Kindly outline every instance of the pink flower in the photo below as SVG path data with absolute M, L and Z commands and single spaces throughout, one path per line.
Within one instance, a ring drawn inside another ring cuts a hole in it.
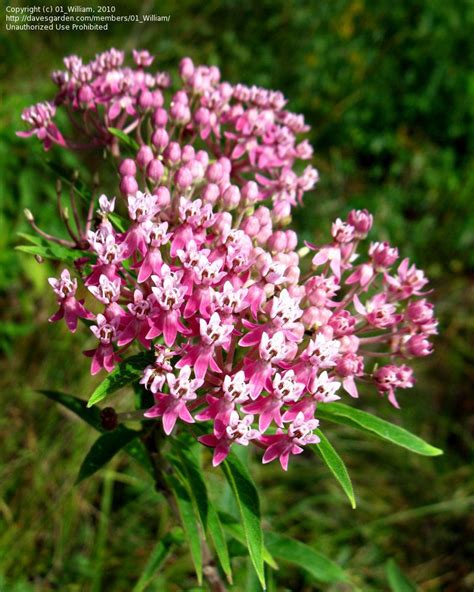
M 287 471 L 290 454 L 301 454 L 305 445 L 319 443 L 320 438 L 312 433 L 319 426 L 319 421 L 315 419 L 305 420 L 303 413 L 299 413 L 295 419 L 288 427 L 287 433 L 280 431 L 274 435 L 262 436 L 259 441 L 267 446 L 262 461 L 265 464 L 278 458 L 283 469 Z
M 246 415 L 241 419 L 236 411 L 232 411 L 230 415 L 229 422 L 224 432 L 219 436 L 212 434 L 202 436 L 197 439 L 205 445 L 214 448 L 213 463 L 214 467 L 218 466 L 229 454 L 231 445 L 235 442 L 246 447 L 252 439 L 256 439 L 260 436 L 259 432 L 251 427 L 254 419 L 252 415 Z
M 19 135 L 36 135 L 48 149 L 53 142 L 69 149 L 101 149 L 112 154 L 117 168 L 118 200 L 100 194 L 96 218 L 94 199 L 83 222 L 75 210 L 73 227 L 66 225 L 72 240 L 52 239 L 85 250 L 74 262 L 78 280 L 63 271 L 59 279 L 49 278 L 60 305 L 52 321 L 64 317 L 71 332 L 76 330 L 78 318 L 95 319 L 75 297 L 80 277 L 102 310 L 91 329 L 99 344 L 85 354 L 92 358 L 91 372 L 111 371 L 119 359 L 117 348 L 155 350 L 156 360 L 144 369 L 139 382 L 154 395 L 155 403 L 146 417 L 162 417 L 165 434 L 170 434 L 177 422 L 209 421 L 212 427 L 200 442 L 214 448 L 214 466 L 223 461 L 234 443 L 265 447 L 264 463 L 278 458 L 286 470 L 290 455 L 301 453 L 305 444 L 317 443 L 315 415 L 319 406 L 339 399 L 340 389 L 357 399 L 359 382 L 369 383 L 397 407 L 396 390 L 413 386 L 413 373 L 406 360 L 433 352 L 429 337 L 437 333 L 437 321 L 427 296 L 425 275 L 405 258 L 395 270 L 399 250 L 385 242 L 372 242 L 368 249 L 362 245 L 374 222 L 367 210 L 352 210 L 345 219 L 336 218 L 323 245 L 308 243 L 301 250 L 296 232 L 285 229 L 304 193 L 312 189 L 319 178 L 315 168 L 300 163 L 312 157 L 312 147 L 299 135 L 309 129 L 302 116 L 286 110 L 287 99 L 279 92 L 222 81 L 218 67 L 196 65 L 187 57 L 181 62 L 179 87 L 163 93 L 172 83 L 168 73 L 149 70 L 154 58 L 147 50 L 134 50 L 132 66 L 124 66 L 124 53 L 113 49 L 99 54 L 88 64 L 75 55 L 64 59 L 65 70 L 53 73 L 58 92 L 52 101 L 31 107 L 22 116 L 32 129 Z M 74 137 L 63 137 L 54 123 L 57 109 L 73 120 Z M 109 132 L 111 124 L 140 144 L 124 158 L 120 153 L 124 143 Z M 35 227 L 33 215 L 26 211 L 28 221 Z
M 213 372 L 222 373 L 221 369 L 214 359 L 214 353 L 216 348 L 221 347 L 227 348 L 230 340 L 230 335 L 233 330 L 233 326 L 222 324 L 219 314 L 214 312 L 207 323 L 204 319 L 199 319 L 200 343 L 187 349 L 187 352 L 178 363 L 176 367 L 181 367 L 187 364 L 193 364 L 195 373 L 198 378 L 203 379 L 209 367 Z
M 103 367 L 107 372 L 111 372 L 120 358 L 113 348 L 113 341 L 115 341 L 120 322 L 119 316 L 109 320 L 103 314 L 98 314 L 96 320 L 97 325 L 92 325 L 90 329 L 94 335 L 99 341 L 99 345 L 93 350 L 84 351 L 85 356 L 92 357 L 91 370 L 91 374 L 95 376 Z
M 222 396 L 217 396 L 207 395 L 206 400 L 209 405 L 195 416 L 199 421 L 214 420 L 214 432 L 216 436 L 221 436 L 228 423 L 231 412 L 234 411 L 236 405 L 246 403 L 250 397 L 250 391 L 248 385 L 245 381 L 245 375 L 242 370 L 231 376 L 225 375 L 222 387 Z
M 156 393 L 155 398 L 156 404 L 145 413 L 145 417 L 151 418 L 162 417 L 164 431 L 168 436 L 174 427 L 178 418 L 187 423 L 195 423 L 187 407 L 188 402 L 197 399 L 196 390 L 203 385 L 203 381 L 199 379 L 190 379 L 191 373 L 191 369 L 188 365 L 181 368 L 178 377 L 171 373 L 166 374 L 167 383 L 169 387 L 169 394 L 161 393 Z
M 265 432 L 273 420 L 279 427 L 283 427 L 283 422 L 280 409 L 285 405 L 291 404 L 299 399 L 305 388 L 303 384 L 297 382 L 293 370 L 290 370 L 283 374 L 278 373 L 274 375 L 270 394 L 266 396 L 261 396 L 253 402 L 243 406 L 243 410 L 247 413 L 259 414 L 259 429 L 261 433 Z
M 52 287 L 57 296 L 57 300 L 60 307 L 56 313 L 49 318 L 49 322 L 56 322 L 64 317 L 69 330 L 74 333 L 77 328 L 77 319 L 82 318 L 90 320 L 95 318 L 93 314 L 86 310 L 83 305 L 84 300 L 76 300 L 75 295 L 77 288 L 77 279 L 71 279 L 68 269 L 64 269 L 61 273 L 60 279 L 53 278 L 49 278 L 48 281 Z

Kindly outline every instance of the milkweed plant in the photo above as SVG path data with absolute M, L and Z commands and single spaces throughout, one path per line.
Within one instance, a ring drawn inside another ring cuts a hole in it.
M 212 590 L 224 590 L 232 580 L 232 556 L 228 542 L 233 537 L 245 546 L 261 585 L 265 588 L 265 562 L 271 570 L 280 558 L 295 562 L 321 582 L 348 581 L 341 567 L 302 543 L 261 528 L 258 492 L 249 472 L 248 459 L 235 450 L 246 446 L 252 460 L 280 464 L 283 471 L 302 453 L 308 463 L 324 461 L 355 507 L 353 488 L 344 463 L 322 431 L 326 422 L 342 423 L 427 456 L 442 452 L 400 427 L 359 409 L 359 391 L 377 393 L 397 410 L 404 390 L 415 386 L 410 360 L 431 354 L 437 325 L 424 273 L 388 243 L 368 239 L 374 220 L 367 210 L 355 210 L 331 223 L 325 244 L 300 243 L 296 231 L 288 229 L 293 211 L 318 182 L 318 172 L 310 163 L 314 151 L 304 136 L 309 128 L 301 115 L 290 112 L 283 93 L 222 81 L 218 67 L 196 66 L 189 57 L 181 60 L 177 86 L 168 73 L 153 71 L 154 57 L 147 51 L 133 51 L 133 66 L 124 66 L 124 53 L 111 48 L 87 64 L 75 55 L 64 58 L 65 70 L 51 74 L 58 91 L 53 100 L 26 108 L 21 117 L 29 128 L 18 136 L 36 136 L 47 151 L 54 145 L 95 155 L 95 162 L 113 174 L 117 187 L 104 193 L 97 177 L 87 188 L 74 176 L 57 181 L 58 210 L 70 238 L 54 237 L 38 227 L 30 210 L 24 212 L 36 235 L 22 235 L 31 243 L 21 250 L 67 263 L 49 282 L 58 303 L 50 322 L 63 322 L 73 334 L 79 327 L 92 373 L 105 376 L 87 402 L 65 394 L 43 391 L 102 432 L 80 467 L 79 480 L 91 475 L 122 448 L 151 474 L 181 525 L 158 543 L 160 562 L 172 544 L 188 543 L 198 581 Z M 221 468 L 241 515 L 237 518 L 223 512 L 205 474 Z M 96 408 L 117 390 L 128 389 L 128 410 L 118 412 L 112 407 Z M 64 206 L 65 183 L 68 187 L 68 207 Z

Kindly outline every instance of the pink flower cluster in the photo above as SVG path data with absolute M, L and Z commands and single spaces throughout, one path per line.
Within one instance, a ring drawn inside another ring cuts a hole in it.
M 155 362 L 144 369 L 140 383 L 154 395 L 155 405 L 143 415 L 161 419 L 165 433 L 170 435 L 177 422 L 208 421 L 209 433 L 198 439 L 214 450 L 213 465 L 221 463 L 234 443 L 262 447 L 264 464 L 278 458 L 285 471 L 291 454 L 300 454 L 306 445 L 318 443 L 317 407 L 347 396 L 357 398 L 360 383 L 371 384 L 397 408 L 396 389 L 413 387 L 414 379 L 408 360 L 432 353 L 429 337 L 437 333 L 433 307 L 425 298 L 426 276 L 406 259 L 399 261 L 398 250 L 383 241 L 362 246 L 372 226 L 372 216 L 365 210 L 355 210 L 333 223 L 329 242 L 323 246 L 299 245 L 296 233 L 283 227 L 290 221 L 291 209 L 317 181 L 317 172 L 309 165 L 298 175 L 299 160 L 311 158 L 312 151 L 307 142 L 296 137 L 307 129 L 302 117 L 286 111 L 282 93 L 221 82 L 217 67 L 195 66 L 188 57 L 180 63 L 181 89 L 164 98 L 170 79 L 166 74 L 144 73 L 154 60 L 146 51 L 134 52 L 135 69 L 123 67 L 123 54 L 112 49 L 85 66 L 76 56 L 65 59 L 67 71 L 53 75 L 60 88 L 55 102 L 82 116 L 81 128 L 91 144 L 103 143 L 117 159 L 121 200 L 99 197 L 99 223 L 83 232 L 91 253 L 87 264 L 80 260 L 75 269 L 92 297 L 87 309 L 76 296 L 77 282 L 67 269 L 51 282 L 60 308 L 50 320 L 65 318 L 68 328 L 75 332 L 78 318 L 95 321 L 90 328 L 97 344 L 84 353 L 92 358 L 91 372 L 112 371 L 129 347 L 155 351 Z M 107 131 L 112 122 L 125 133 L 134 134 L 138 147 L 133 158 L 121 159 L 115 137 Z M 39 138 L 54 141 L 55 134 L 50 134 L 52 111 Z

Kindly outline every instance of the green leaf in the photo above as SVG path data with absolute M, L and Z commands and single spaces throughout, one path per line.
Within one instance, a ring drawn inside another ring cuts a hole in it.
M 166 475 L 165 477 L 169 487 L 172 491 L 177 503 L 179 513 L 189 546 L 199 584 L 202 584 L 202 574 L 203 566 L 201 542 L 201 538 L 199 528 L 192 501 L 188 492 L 175 475 Z
M 314 452 L 320 455 L 341 486 L 344 492 L 347 496 L 351 504 L 352 508 L 356 508 L 356 502 L 350 477 L 346 467 L 343 461 L 329 441 L 319 428 L 316 432 L 320 439 L 320 443 L 311 447 Z
M 225 529 L 232 538 L 240 544 L 245 552 L 245 555 L 248 555 L 248 549 L 246 543 L 246 538 L 242 526 L 238 520 L 237 520 L 231 515 L 225 512 L 219 511 L 218 515 L 222 525 L 224 525 Z M 273 569 L 278 569 L 278 566 L 274 559 L 264 544 L 263 547 L 263 560 Z
M 173 447 L 180 459 L 182 469 L 184 469 L 186 481 L 189 485 L 188 490 L 194 502 L 201 521 L 204 533 L 208 532 L 211 536 L 218 559 L 225 574 L 230 583 L 232 583 L 232 573 L 228 549 L 222 525 L 219 518 L 217 511 L 208 495 L 205 478 L 199 465 L 199 460 L 193 452 L 192 448 L 182 439 L 173 441 Z M 169 461 L 173 462 L 172 457 Z
M 110 213 L 109 212 L 108 217 L 117 229 L 121 232 L 125 232 L 126 228 L 126 223 L 125 219 L 121 216 L 115 213 Z
M 103 433 L 95 442 L 86 456 L 80 468 L 78 477 L 76 482 L 78 483 L 95 473 L 112 459 L 115 454 L 136 438 L 139 432 L 129 429 L 122 425 L 112 431 Z
M 38 392 L 44 395 L 53 401 L 62 405 L 74 413 L 88 424 L 90 425 L 100 432 L 105 432 L 104 428 L 103 428 L 100 416 L 100 410 L 97 408 L 93 408 L 89 409 L 85 401 L 74 396 L 59 392 L 47 390 L 39 390 Z
M 216 553 L 222 568 L 230 584 L 232 584 L 233 579 L 230 559 L 228 547 L 221 521 L 214 505 L 212 503 L 209 505 L 208 518 L 208 531 L 212 539 L 214 547 Z
M 136 141 L 132 139 L 129 135 L 125 134 L 122 130 L 116 128 L 110 127 L 108 129 L 109 133 L 116 137 L 128 147 L 132 149 L 135 153 L 139 148 L 139 146 Z
M 247 546 L 249 553 L 251 559 L 262 586 L 265 590 L 265 578 L 263 560 L 263 537 L 260 519 L 260 507 L 258 491 L 246 467 L 232 451 L 221 466 L 228 482 L 231 487 L 237 502 L 241 518 Z
M 86 401 L 64 393 L 46 390 L 40 390 L 39 392 L 55 402 L 61 404 L 74 413 L 88 424 L 97 430 L 102 433 L 111 433 L 105 431 L 102 425 L 100 416 L 100 412 L 98 408 L 88 408 Z M 146 448 L 140 440 L 137 438 L 127 444 L 125 447 L 126 452 L 131 456 L 145 468 L 153 476 L 153 469 Z
M 84 256 L 91 256 L 90 252 L 60 245 L 54 242 L 46 240 L 38 235 L 32 235 L 25 233 L 18 233 L 18 236 L 30 243 L 29 245 L 22 245 L 15 247 L 16 250 L 33 255 L 38 255 L 44 258 L 69 262 L 72 262 L 77 259 Z
M 392 592 L 416 592 L 416 587 L 407 577 L 400 569 L 396 562 L 392 558 L 386 562 L 386 573 L 390 588 Z
M 153 352 L 142 352 L 126 359 L 119 363 L 111 373 L 107 375 L 105 379 L 98 386 L 92 394 L 86 406 L 90 407 L 103 400 L 111 394 L 123 387 L 129 384 L 141 376 L 144 368 L 155 359 Z
M 40 246 L 42 245 L 42 241 L 43 239 L 38 235 L 31 235 L 27 233 L 19 232 L 17 234 L 18 238 L 19 237 L 34 245 Z
M 417 436 L 412 434 L 403 428 L 379 418 L 373 415 L 341 403 L 327 403 L 318 407 L 318 418 L 322 419 L 326 419 L 333 422 L 350 426 L 369 433 L 383 439 L 421 455 L 430 456 L 442 455 L 443 451 L 429 444 Z
M 348 578 L 344 571 L 337 564 L 327 557 L 305 544 L 285 536 L 270 532 L 265 532 L 265 542 L 270 552 L 278 559 L 287 561 L 305 570 L 314 580 L 325 583 L 347 582 Z
M 169 555 L 174 544 L 181 541 L 177 531 L 181 530 L 177 528 L 167 534 L 159 541 L 157 543 L 150 554 L 146 565 L 138 581 L 132 590 L 132 592 L 143 592 L 151 582 L 153 579 L 155 574 Z

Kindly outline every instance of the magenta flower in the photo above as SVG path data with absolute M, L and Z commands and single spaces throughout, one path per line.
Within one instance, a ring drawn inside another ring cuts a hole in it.
M 33 128 L 29 131 L 23 132 L 17 132 L 17 136 L 25 138 L 35 135 L 43 143 L 45 150 L 49 150 L 53 143 L 63 146 L 65 146 L 65 141 L 56 125 L 51 122 L 54 117 L 56 112 L 56 107 L 49 101 L 44 103 L 39 103 L 24 110 L 21 118 Z
M 204 382 L 198 378 L 190 379 L 191 373 L 191 369 L 188 365 L 181 368 L 178 377 L 171 373 L 166 374 L 166 379 L 169 389 L 169 394 L 163 393 L 159 393 L 155 394 L 155 398 L 156 404 L 145 413 L 145 417 L 151 418 L 162 417 L 164 431 L 168 436 L 174 427 L 178 418 L 187 423 L 195 423 L 187 407 L 188 402 L 197 399 L 196 391 Z
M 85 300 L 76 300 L 75 295 L 77 288 L 77 279 L 71 279 L 68 269 L 64 269 L 61 273 L 60 279 L 53 278 L 49 278 L 48 281 L 52 287 L 57 296 L 57 300 L 60 307 L 56 313 L 49 318 L 49 322 L 56 322 L 64 317 L 69 330 L 74 333 L 77 328 L 77 319 L 82 318 L 90 320 L 95 318 L 93 314 L 86 310 L 83 305 Z
M 82 252 L 74 262 L 77 280 L 64 270 L 59 279 L 49 278 L 60 307 L 50 320 L 65 319 L 68 328 L 75 332 L 78 318 L 97 321 L 90 329 L 99 342 L 89 352 L 92 374 L 115 367 L 123 350 L 155 351 L 155 361 L 144 368 L 138 381 L 154 395 L 155 403 L 145 417 L 162 419 L 164 431 L 169 436 L 179 418 L 185 423 L 209 421 L 209 433 L 199 440 L 214 450 L 213 465 L 221 463 L 234 443 L 265 448 L 263 463 L 278 459 L 286 471 L 290 455 L 302 453 L 304 446 L 319 443 L 317 411 L 330 402 L 350 397 L 359 404 L 359 384 L 371 386 L 398 408 L 397 390 L 413 387 L 415 377 L 407 361 L 432 353 L 431 337 L 438 331 L 424 273 L 404 258 L 398 265 L 399 250 L 386 242 L 365 240 L 374 225 L 371 213 L 357 209 L 331 223 L 324 244 L 307 243 L 300 249 L 297 233 L 286 228 L 303 196 L 318 183 L 319 173 L 308 163 L 313 149 L 301 135 L 309 129 L 302 115 L 292 113 L 281 92 L 222 81 L 218 67 L 195 65 L 189 57 L 180 61 L 178 86 L 171 88 L 170 74 L 149 69 L 155 59 L 147 50 L 134 50 L 132 65 L 125 65 L 125 53 L 112 49 L 85 63 L 76 55 L 64 60 L 65 69 L 52 75 L 58 91 L 52 101 L 30 107 L 22 116 L 32 129 L 19 135 L 36 135 L 46 149 L 55 143 L 69 149 L 103 149 L 116 164 L 118 198 L 100 195 L 92 200 L 84 223 L 76 208 L 73 227 L 66 225 L 72 240 L 52 239 Z M 98 314 L 92 315 L 75 296 L 80 281 L 86 286 Z M 70 136 L 57 129 L 56 115 L 59 110 L 72 120 L 74 131 Z M 126 159 L 121 153 L 125 143 L 109 131 L 111 124 L 129 139 Z M 31 225 L 36 228 L 32 213 L 26 212 Z
M 95 375 L 103 368 L 108 372 L 112 371 L 116 364 L 120 359 L 119 355 L 114 350 L 112 342 L 116 340 L 118 328 L 120 323 L 119 316 L 109 320 L 103 315 L 99 314 L 96 319 L 97 325 L 92 325 L 90 329 L 94 335 L 99 340 L 99 344 L 96 349 L 85 351 L 84 354 L 89 357 L 92 357 L 91 370 L 91 374 Z
M 200 442 L 207 446 L 214 448 L 213 460 L 212 463 L 214 467 L 218 466 L 229 454 L 231 445 L 235 442 L 246 447 L 250 441 L 256 439 L 260 436 L 259 432 L 251 427 L 254 419 L 252 415 L 246 415 L 241 419 L 236 411 L 232 411 L 230 415 L 229 422 L 224 432 L 219 436 L 212 434 L 202 436 L 198 438 Z
M 303 413 L 299 413 L 295 419 L 288 427 L 287 433 L 280 430 L 274 435 L 263 436 L 259 439 L 266 447 L 262 462 L 265 464 L 278 458 L 283 470 L 287 471 L 290 455 L 302 454 L 304 445 L 313 444 L 317 444 L 321 439 L 312 432 L 319 426 L 319 421 L 315 419 L 305 420 Z

